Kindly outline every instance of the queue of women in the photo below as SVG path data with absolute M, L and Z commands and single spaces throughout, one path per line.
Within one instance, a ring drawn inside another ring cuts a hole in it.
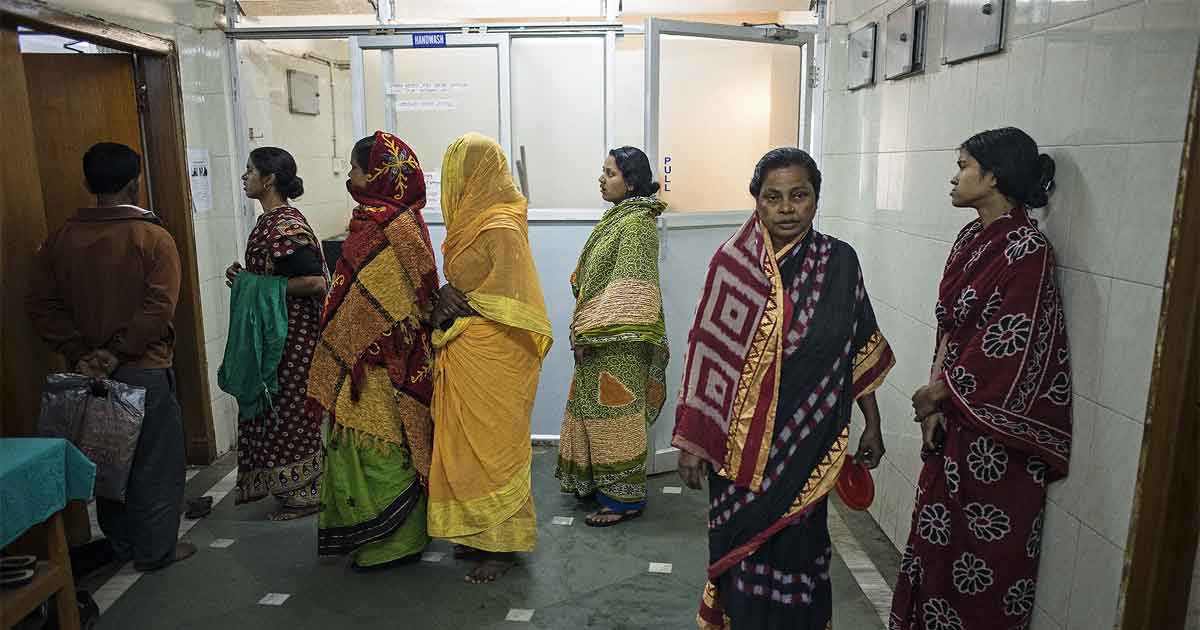
M 246 247 L 246 268 L 235 262 L 226 275 L 235 292 L 233 321 L 275 302 L 279 352 L 251 351 L 264 400 L 240 413 L 238 502 L 276 497 L 275 521 L 317 513 L 319 553 L 351 556 L 356 570 L 374 570 L 411 561 L 435 538 L 453 541 L 455 556 L 474 560 L 467 582 L 493 582 L 536 545 L 537 526 L 531 487 L 530 419 L 541 366 L 553 339 L 529 243 L 526 205 L 497 142 L 469 133 L 450 146 L 441 162 L 444 266 L 439 275 L 425 219 L 426 190 L 421 161 L 399 137 L 379 131 L 354 146 L 347 190 L 356 203 L 340 259 L 328 273 L 316 235 L 292 201 L 304 191 L 293 158 L 280 148 L 255 149 L 242 177 L 246 194 L 264 209 Z M 757 210 L 713 255 L 688 342 L 673 438 L 685 484 L 710 492 L 709 565 L 697 620 L 699 628 L 828 628 L 832 619 L 831 542 L 827 521 L 829 497 L 845 467 L 876 468 L 885 452 L 876 393 L 896 361 L 871 306 L 858 256 L 849 244 L 813 229 L 823 177 L 812 157 L 797 148 L 782 148 L 762 156 L 748 186 Z M 929 382 L 912 395 L 915 420 L 921 424 L 924 463 L 889 623 L 892 629 L 950 630 L 1028 627 L 1033 608 L 1047 484 L 1066 476 L 1071 440 L 1071 374 L 1062 303 L 1055 281 L 1053 248 L 1028 211 L 1044 206 L 1053 187 L 1054 164 L 1023 131 L 1009 127 L 980 133 L 961 144 L 949 198 L 953 206 L 976 210 L 949 252 L 936 306 L 937 340 Z M 646 430 L 663 409 L 668 352 L 659 280 L 657 217 L 666 210 L 646 156 L 636 148 L 612 149 L 601 168 L 600 195 L 612 204 L 583 247 L 569 287 L 577 301 L 569 336 L 576 368 L 563 419 L 556 475 L 562 491 L 595 503 L 586 525 L 607 528 L 640 516 L 646 508 Z M 851 455 L 850 418 L 857 405 L 866 424 Z

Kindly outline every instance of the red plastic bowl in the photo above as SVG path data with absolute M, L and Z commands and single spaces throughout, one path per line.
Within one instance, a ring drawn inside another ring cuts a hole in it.
M 868 509 L 873 501 L 875 493 L 873 479 L 869 471 L 855 460 L 852 455 L 848 457 L 840 473 L 836 486 L 837 491 L 843 502 L 849 508 L 860 511 Z

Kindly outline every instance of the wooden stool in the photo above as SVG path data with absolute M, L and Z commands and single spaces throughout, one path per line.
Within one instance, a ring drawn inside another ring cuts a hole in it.
M 9 630 L 51 597 L 55 597 L 59 627 L 63 630 L 80 630 L 80 621 L 73 576 L 63 520 L 63 512 L 56 513 L 43 524 L 32 529 L 26 535 L 44 527 L 46 560 L 38 563 L 33 581 L 28 585 L 12 590 L 0 591 L 0 629 Z

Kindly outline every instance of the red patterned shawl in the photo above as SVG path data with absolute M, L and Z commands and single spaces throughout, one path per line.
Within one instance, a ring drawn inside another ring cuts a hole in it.
M 1025 209 L 1017 208 L 985 228 L 979 219 L 964 227 L 949 255 L 941 284 L 936 312 L 940 337 L 948 339 L 940 376 L 949 385 L 951 420 L 960 419 L 1011 447 L 1043 459 L 1052 468 L 1052 477 L 1067 475 L 1071 444 L 1072 392 L 1071 369 L 1063 305 L 1054 277 L 1055 258 L 1052 246 Z
M 432 392 L 429 331 L 420 324 L 420 315 L 431 303 L 438 287 L 437 268 L 427 228 L 420 211 L 425 205 L 425 180 L 415 153 L 397 137 L 378 131 L 367 169 L 368 185 L 366 191 L 349 190 L 359 206 L 354 209 L 348 236 L 334 274 L 321 322 L 321 335 L 310 370 L 309 401 L 343 424 L 352 421 L 338 409 L 357 400 L 367 365 L 381 366 L 387 369 L 404 422 L 403 433 L 389 418 L 363 419 L 358 413 L 349 427 L 395 444 L 407 438 L 418 471 L 427 475 L 432 433 L 429 408 Z

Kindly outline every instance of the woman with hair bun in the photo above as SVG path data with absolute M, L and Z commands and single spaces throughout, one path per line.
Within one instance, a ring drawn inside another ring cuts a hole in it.
M 315 513 L 319 506 L 319 481 L 324 466 L 319 416 L 306 411 L 308 373 L 318 336 L 323 300 L 328 287 L 327 272 L 319 240 L 303 214 L 289 202 L 303 195 L 304 189 L 293 155 L 278 147 L 261 147 L 251 151 L 242 180 L 245 196 L 258 201 L 263 211 L 249 237 L 245 252 L 246 267 L 235 261 L 226 271 L 227 286 L 233 287 L 242 272 L 255 275 L 253 286 L 244 277 L 234 291 L 231 333 L 237 329 L 240 314 L 262 300 L 261 292 L 282 292 L 279 318 L 286 308 L 286 337 L 277 357 L 267 357 L 270 347 L 254 365 L 247 364 L 256 353 L 249 347 L 233 347 L 220 371 L 222 389 L 238 391 L 239 409 L 237 503 L 248 503 L 273 495 L 281 507 L 267 517 L 272 521 L 284 521 Z M 272 360 L 277 364 L 275 382 L 262 383 L 253 372 L 269 369 Z M 229 344 L 251 345 L 254 327 L 242 326 L 247 336 L 232 335 Z M 247 383 L 269 394 L 258 399 Z
M 634 146 L 610 150 L 598 182 L 603 200 L 615 205 L 599 221 L 584 247 L 572 278 L 572 289 L 577 301 L 571 328 L 571 342 L 575 357 L 575 372 L 562 426 L 556 475 L 563 491 L 584 499 L 595 498 L 600 508 L 585 518 L 587 526 L 606 527 L 640 516 L 646 504 L 646 471 L 647 425 L 656 421 L 665 400 L 664 380 L 668 354 L 658 270 L 659 243 L 656 219 L 667 207 L 654 196 L 658 190 L 647 156 Z
M 1052 246 L 1028 211 L 1046 205 L 1053 189 L 1054 163 L 1025 132 L 1013 127 L 981 132 L 961 144 L 950 196 L 955 207 L 976 209 L 979 217 L 964 227 L 949 253 L 934 314 L 938 322 L 938 344 L 930 382 L 912 395 L 916 421 L 922 424 L 924 465 L 919 480 L 911 532 L 904 554 L 889 624 L 891 630 L 1027 629 L 1033 612 L 1047 485 L 1067 476 L 1072 437 L 1072 380 L 1063 304 L 1055 281 L 1055 258 Z

